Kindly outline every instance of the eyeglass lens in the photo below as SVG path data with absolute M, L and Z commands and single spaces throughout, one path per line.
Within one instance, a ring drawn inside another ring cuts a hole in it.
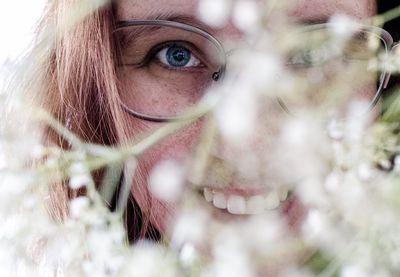
M 220 71 L 222 66 L 220 49 L 210 40 L 198 33 L 175 27 L 154 24 L 133 26 L 128 27 L 117 30 L 116 34 L 121 46 L 120 68 L 119 72 L 122 85 L 120 96 L 122 103 L 129 109 L 139 114 L 163 118 L 177 117 L 198 102 L 215 82 L 213 77 Z M 336 37 L 330 25 L 324 25 L 317 28 L 308 29 L 293 36 L 294 45 L 287 57 L 287 66 L 290 74 L 299 77 L 299 89 L 287 94 L 278 96 L 280 100 L 288 110 L 293 111 L 298 107 L 310 107 L 325 111 L 345 109 L 347 104 L 357 98 L 370 102 L 374 102 L 382 81 L 382 73 L 370 69 L 370 64 L 379 54 L 388 50 L 385 41 L 376 30 L 364 28 L 354 33 L 351 37 L 341 40 Z
M 168 26 L 131 26 L 117 31 L 117 36 L 121 46 L 121 64 L 119 72 L 122 83 L 120 98 L 124 105 L 134 112 L 155 117 L 175 117 L 180 115 L 199 101 L 214 82 L 216 74 L 221 69 L 220 56 L 220 50 L 208 39 L 194 32 Z
M 384 39 L 375 30 L 364 28 L 354 33 L 350 37 L 338 39 L 330 25 L 299 33 L 295 38 L 296 44 L 286 60 L 289 70 L 294 76 L 303 77 L 303 86 L 300 85 L 298 90 L 279 97 L 288 110 L 292 111 L 299 107 L 310 107 L 324 112 L 343 113 L 354 100 L 364 102 L 366 109 L 358 111 L 359 115 L 364 114 L 375 100 L 383 81 L 382 74 L 371 67 L 371 63 L 375 62 L 379 54 L 387 52 L 387 46 Z

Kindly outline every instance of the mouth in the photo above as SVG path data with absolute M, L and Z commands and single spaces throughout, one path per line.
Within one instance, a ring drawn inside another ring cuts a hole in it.
M 265 189 L 254 189 L 232 188 L 224 188 L 224 189 L 208 187 L 203 187 L 201 191 L 205 200 L 210 203 L 214 207 L 220 210 L 224 210 L 233 215 L 254 215 L 261 214 L 267 211 L 276 209 L 288 198 L 288 189 L 284 188 L 275 188 L 267 190 Z

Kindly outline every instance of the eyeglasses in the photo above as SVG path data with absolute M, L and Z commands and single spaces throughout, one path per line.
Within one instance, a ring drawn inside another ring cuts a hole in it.
M 125 111 L 134 116 L 143 119 L 156 122 L 162 122 L 175 119 L 182 115 L 187 109 L 198 103 L 208 89 L 217 81 L 222 78 L 225 70 L 226 62 L 225 52 L 220 42 L 210 34 L 201 29 L 190 25 L 172 21 L 158 20 L 137 20 L 118 22 L 115 34 L 121 49 L 119 73 L 122 87 L 120 95 L 121 104 Z
M 118 73 L 121 81 L 120 98 L 121 104 L 124 110 L 135 117 L 155 122 L 164 122 L 178 118 L 201 100 L 206 92 L 219 80 L 223 77 L 226 66 L 226 54 L 222 45 L 217 39 L 207 32 L 194 26 L 178 22 L 161 20 L 133 20 L 118 22 L 115 32 L 115 36 L 120 48 L 119 67 Z M 348 39 L 344 41 L 345 45 L 338 46 L 331 38 L 334 25 L 328 23 L 308 26 L 298 33 L 301 37 L 297 39 L 298 43 L 288 55 L 286 63 L 290 71 L 296 74 L 309 74 L 313 71 L 321 73 L 319 84 L 325 84 L 337 74 L 343 74 L 350 68 L 356 67 L 358 71 L 363 71 L 369 76 L 371 72 L 368 68 L 368 61 L 375 58 L 380 54 L 389 52 L 393 44 L 393 40 L 390 34 L 384 30 L 373 26 L 363 26 Z M 383 71 L 380 76 L 368 77 L 369 82 L 374 82 L 374 91 L 370 101 L 370 108 L 375 105 L 382 90 L 386 85 L 389 78 L 389 72 Z M 322 107 L 327 103 L 332 103 L 332 97 L 315 85 L 307 97 Z M 297 103 L 296 97 L 278 97 L 279 101 L 284 109 L 291 110 Z
M 304 76 L 303 80 L 308 80 L 304 87 L 287 95 L 279 95 L 278 100 L 282 107 L 291 113 L 298 107 L 311 107 L 318 111 L 335 112 L 337 116 L 345 115 L 348 104 L 357 100 L 361 100 L 366 104 L 353 115 L 360 116 L 371 110 L 379 100 L 382 90 L 387 86 L 391 73 L 385 68 L 378 68 L 379 57 L 390 52 L 393 47 L 393 37 L 383 29 L 372 26 L 359 25 L 356 32 L 349 32 L 349 36 L 339 37 L 335 35 L 338 25 L 331 23 L 309 25 L 301 31 L 293 35 L 292 39 L 296 42 L 288 56 L 287 61 L 288 71 L 294 72 L 296 76 Z M 343 87 L 338 82 L 344 83 Z

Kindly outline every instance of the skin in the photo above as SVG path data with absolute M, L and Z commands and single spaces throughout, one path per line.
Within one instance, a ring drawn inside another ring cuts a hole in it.
M 158 161 L 174 159 L 183 161 L 186 154 L 191 152 L 194 146 L 197 142 L 202 130 L 202 123 L 199 121 L 165 140 L 145 153 L 140 159 L 139 169 L 135 183 L 132 188 L 132 192 L 139 205 L 143 212 L 150 215 L 150 220 L 162 233 L 166 231 L 167 223 L 172 220 L 173 210 L 173 204 L 164 203 L 150 196 L 148 188 L 148 177 L 151 170 Z M 293 17 L 302 22 L 309 22 L 325 20 L 335 13 L 347 14 L 359 19 L 367 18 L 375 13 L 376 9 L 376 3 L 372 0 L 359 0 L 355 1 L 343 0 L 332 0 L 328 1 L 324 0 L 294 0 L 294 7 L 291 13 Z M 160 13 L 173 14 L 182 14 L 196 19 L 198 0 L 192 0 L 119 0 L 117 3 L 117 20 L 145 19 L 149 19 L 153 18 Z M 126 115 L 126 129 L 132 138 L 137 138 L 161 126 L 159 123 L 153 123 L 139 119 Z M 231 24 L 215 29 L 194 20 L 188 23 L 202 27 L 218 38 L 223 37 L 232 37 L 238 34 L 237 29 Z M 220 159 L 223 160 L 235 151 L 220 147 L 217 151 Z M 272 135 L 267 132 L 263 136 Z

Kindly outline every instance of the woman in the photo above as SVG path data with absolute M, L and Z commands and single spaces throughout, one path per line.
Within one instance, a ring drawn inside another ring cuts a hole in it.
M 28 85 L 31 93 L 33 88 L 41 104 L 62 123 L 85 141 L 105 145 L 129 144 L 161 126 L 163 122 L 175 117 L 197 97 L 190 99 L 167 97 L 161 90 L 173 91 L 179 98 L 182 86 L 202 90 L 202 83 L 212 83 L 222 77 L 225 65 L 223 49 L 219 41 L 224 42 L 241 36 L 242 31 L 229 20 L 216 27 L 208 25 L 197 17 L 198 1 L 164 0 L 155 1 L 119 0 L 96 9 L 83 19 L 70 17 L 80 5 L 79 1 L 56 0 L 50 2 L 39 32 L 38 50 L 42 47 L 40 39 L 48 39 L 47 35 L 53 31 L 59 33 L 53 39 L 50 49 L 46 48 L 43 60 L 32 81 Z M 160 238 L 158 233 L 164 234 L 173 216 L 173 206 L 153 196 L 149 189 L 149 176 L 158 161 L 182 159 L 195 147 L 203 128 L 203 120 L 198 120 L 154 146 L 139 157 L 139 165 L 131 189 L 132 194 L 131 205 L 128 209 L 128 229 L 131 240 L 146 237 Z M 334 14 L 346 14 L 359 20 L 363 20 L 377 13 L 377 3 L 373 0 L 348 1 L 344 0 L 326 1 L 322 0 L 299 1 L 290 12 L 291 17 L 302 23 L 318 23 L 327 21 Z M 257 202 L 266 193 L 258 186 L 243 188 L 238 178 L 230 183 L 230 188 L 214 188 L 212 180 L 202 186 L 206 200 L 212 202 L 215 209 L 227 210 L 232 214 L 247 214 L 244 208 L 250 201 Z M 150 58 L 140 51 L 145 43 L 165 34 L 175 33 L 178 29 L 180 33 L 174 43 L 159 45 Z M 55 216 L 61 218 L 66 215 L 64 202 L 80 192 L 63 189 L 54 192 Z M 213 60 L 208 64 L 185 44 L 180 42 L 190 34 L 200 43 L 208 44 L 206 48 Z M 47 140 L 67 148 L 69 144 L 51 130 L 46 130 Z M 222 162 L 234 151 L 220 147 L 217 162 Z M 158 20 L 159 25 L 150 22 L 138 24 L 132 20 Z M 184 70 L 189 76 L 182 77 L 176 70 Z M 149 75 L 158 77 L 157 81 L 151 81 Z M 171 25 L 164 22 L 179 22 Z M 100 172 L 96 177 L 100 183 Z M 181 85 L 177 91 L 177 83 Z M 143 60 L 137 60 L 142 55 Z

